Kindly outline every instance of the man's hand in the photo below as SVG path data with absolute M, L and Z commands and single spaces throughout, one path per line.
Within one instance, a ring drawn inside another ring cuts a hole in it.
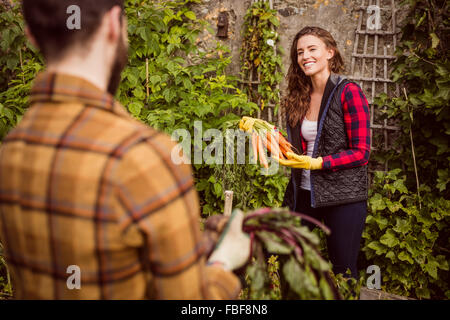
M 250 253 L 250 236 L 242 231 L 242 225 L 244 216 L 241 210 L 234 210 L 227 225 L 218 242 L 215 249 L 209 258 L 208 263 L 221 263 L 226 270 L 235 270 L 245 265 L 249 259 Z
M 288 159 L 286 160 L 281 159 L 277 159 L 278 161 L 281 165 L 286 166 L 293 168 L 312 170 L 320 170 L 322 169 L 323 161 L 322 157 L 314 158 L 313 158 L 309 156 L 299 155 L 289 152 L 287 154 Z

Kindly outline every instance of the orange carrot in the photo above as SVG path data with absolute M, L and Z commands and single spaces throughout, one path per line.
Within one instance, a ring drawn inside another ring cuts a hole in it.
M 279 146 L 276 142 L 276 140 L 274 136 L 269 132 L 267 132 L 267 137 L 268 145 L 270 148 L 271 155 L 277 157 L 275 158 L 282 157 L 283 157 L 282 153 Z
M 280 140 L 279 144 L 280 146 L 280 148 L 282 148 L 287 151 L 288 150 L 292 149 L 291 148 L 290 144 L 285 141 Z
M 265 156 L 264 149 L 263 145 L 262 140 L 259 136 L 257 136 L 258 144 L 259 157 L 261 165 L 262 165 L 266 168 L 268 168 L 268 164 L 267 160 Z
M 288 142 L 285 140 L 284 141 L 280 141 L 280 146 L 283 150 L 285 152 L 292 152 L 292 145 Z
M 267 148 L 269 152 L 273 152 L 273 150 L 270 139 L 270 134 L 268 131 L 266 134 L 266 140 L 263 139 L 263 137 L 261 137 L 263 141 L 263 142 Z
M 288 150 L 284 145 L 280 144 L 280 149 L 283 155 L 287 157 L 287 152 L 289 152 L 289 148 Z
M 280 143 L 286 144 L 290 146 L 292 146 L 286 139 L 282 134 L 283 133 L 279 132 L 279 137 Z
M 279 144 L 284 147 L 286 148 L 284 149 L 290 150 L 292 149 L 292 145 L 287 141 L 283 139 L 280 139 L 280 140 Z

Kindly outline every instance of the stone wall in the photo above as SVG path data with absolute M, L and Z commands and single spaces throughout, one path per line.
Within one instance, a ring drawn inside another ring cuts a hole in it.
M 350 63 L 355 31 L 357 26 L 358 12 L 355 7 L 359 7 L 359 1 L 343 0 L 279 0 L 274 2 L 274 7 L 278 12 L 281 24 L 278 30 L 281 40 L 279 44 L 284 50 L 283 61 L 284 73 L 286 73 L 290 63 L 289 56 L 292 40 L 296 33 L 302 28 L 306 26 L 318 26 L 330 31 L 336 41 L 347 66 Z M 238 74 L 240 69 L 240 64 L 239 57 L 242 40 L 243 20 L 247 9 L 251 4 L 251 0 L 204 0 L 202 5 L 195 9 L 200 17 L 205 19 L 210 23 L 212 28 L 217 32 L 217 20 L 220 11 L 227 11 L 229 15 L 229 34 L 228 39 L 221 39 L 217 37 L 205 35 L 206 39 L 199 45 L 212 45 L 212 39 L 221 41 L 229 47 L 233 58 L 229 71 L 233 74 Z
M 281 38 L 279 45 L 284 49 L 283 60 L 284 74 L 286 74 L 290 63 L 289 58 L 289 53 L 293 37 L 302 28 L 306 26 L 318 26 L 327 30 L 332 34 L 336 41 L 346 64 L 345 74 L 349 73 L 355 37 L 362 0 L 273 0 L 273 6 L 278 12 L 281 24 L 278 30 Z M 240 68 L 239 58 L 242 39 L 243 21 L 247 9 L 251 4 L 251 0 L 203 0 L 202 4 L 194 8 L 200 18 L 203 18 L 210 22 L 212 28 L 217 31 L 218 14 L 222 11 L 227 11 L 229 19 L 229 30 L 227 40 L 205 33 L 199 46 L 211 46 L 214 40 L 219 40 L 231 48 L 232 60 L 229 70 L 231 74 L 238 75 Z M 389 6 L 390 0 L 378 0 L 381 6 Z M 376 4 L 375 0 L 368 0 L 365 4 Z M 285 80 L 280 87 L 285 89 Z M 393 47 L 389 52 L 393 54 Z M 388 19 L 382 18 L 382 22 Z M 368 53 L 371 50 L 369 45 Z

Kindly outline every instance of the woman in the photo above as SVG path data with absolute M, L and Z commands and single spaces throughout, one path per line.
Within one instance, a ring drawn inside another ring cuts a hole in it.
M 343 70 L 343 61 L 335 41 L 329 32 L 319 27 L 305 27 L 294 38 L 291 50 L 291 64 L 288 74 L 288 96 L 283 100 L 286 113 L 288 138 L 300 155 L 291 154 L 288 160 L 280 160 L 281 164 L 292 167 L 291 178 L 285 194 L 284 204 L 294 211 L 304 213 L 324 222 L 331 230 L 331 235 L 327 239 L 328 253 L 335 273 L 345 273 L 348 267 L 351 271 L 351 276 L 357 278 L 357 258 L 367 212 L 368 184 L 367 167 L 370 149 L 370 127 L 368 102 L 358 85 L 337 74 Z M 305 223 L 312 229 L 312 224 Z

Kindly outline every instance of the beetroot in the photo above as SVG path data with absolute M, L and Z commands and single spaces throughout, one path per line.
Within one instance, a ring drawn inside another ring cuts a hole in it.
M 266 262 L 270 255 L 278 255 L 280 265 L 280 286 L 282 299 L 343 299 L 330 275 L 331 265 L 322 258 L 319 252 L 319 238 L 306 227 L 301 224 L 301 220 L 307 220 L 315 224 L 327 234 L 331 231 L 318 221 L 308 216 L 290 211 L 284 208 L 264 208 L 245 214 L 243 226 L 243 231 L 250 234 L 251 240 L 251 261 L 247 269 L 247 275 L 250 279 L 250 295 L 254 298 L 268 296 L 271 289 L 271 285 Z

